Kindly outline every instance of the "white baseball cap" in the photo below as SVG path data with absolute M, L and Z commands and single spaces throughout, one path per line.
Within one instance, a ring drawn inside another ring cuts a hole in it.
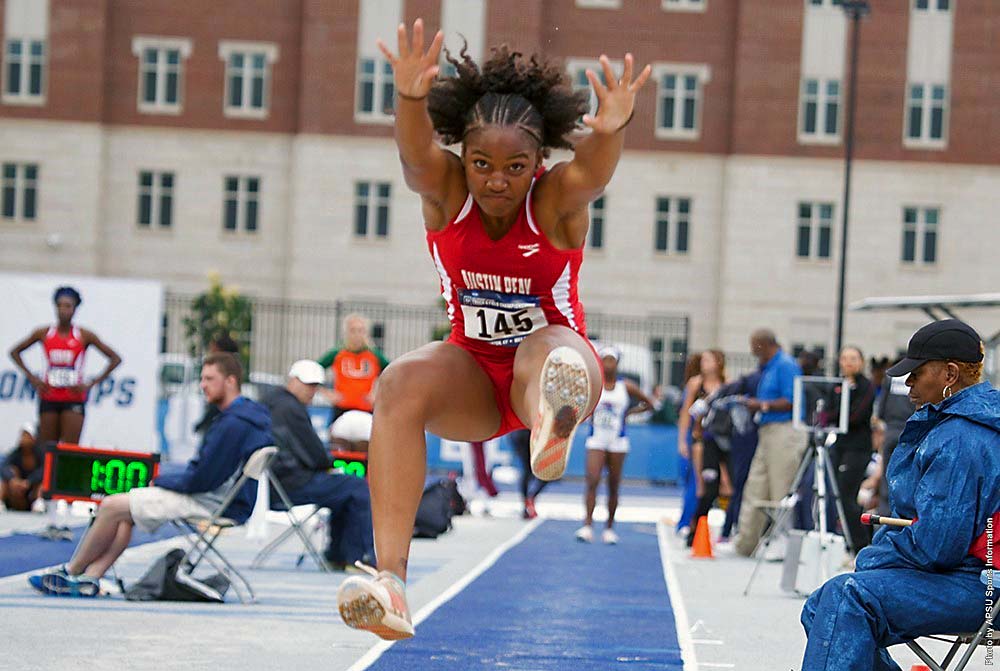
M 370 413 L 357 410 L 351 410 L 340 415 L 330 428 L 330 433 L 332 437 L 354 442 L 370 440 L 373 418 Z
M 25 422 L 21 427 L 21 432 L 29 434 L 33 437 L 37 437 L 37 428 L 35 422 Z
M 314 360 L 303 359 L 295 362 L 291 367 L 288 374 L 288 378 L 296 378 L 305 384 L 319 384 L 323 382 L 325 378 L 324 368 Z
M 621 358 L 621 350 L 613 345 L 605 345 L 600 348 L 599 355 L 601 359 L 608 357 L 614 358 L 617 363 Z

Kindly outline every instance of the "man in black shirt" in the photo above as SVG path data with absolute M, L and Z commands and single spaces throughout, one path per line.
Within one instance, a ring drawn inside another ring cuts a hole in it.
M 0 499 L 9 510 L 28 511 L 39 495 L 43 474 L 44 454 L 41 446 L 36 442 L 36 426 L 28 422 L 20 428 L 18 444 L 6 457 L 0 465 Z
M 354 476 L 327 472 L 332 466 L 332 458 L 313 428 L 307 409 L 324 377 L 324 370 L 316 361 L 300 360 L 291 367 L 286 385 L 282 387 L 270 387 L 261 400 L 271 413 L 273 433 L 279 448 L 273 471 L 294 505 L 312 504 L 330 509 L 330 542 L 324 555 L 334 567 L 343 568 L 358 560 L 374 563 L 374 549 L 369 488 L 365 480 Z

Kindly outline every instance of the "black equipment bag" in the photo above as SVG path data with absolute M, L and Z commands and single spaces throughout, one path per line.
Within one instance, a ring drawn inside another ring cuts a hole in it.
M 462 514 L 465 510 L 465 502 L 459 493 L 454 479 L 446 478 L 426 486 L 417 510 L 413 538 L 436 538 L 451 528 L 451 517 L 456 514 Z
M 223 603 L 225 594 L 230 584 L 229 579 L 218 573 L 201 580 L 193 577 L 187 573 L 179 570 L 180 564 L 185 555 L 183 550 L 175 548 L 155 561 L 140 580 L 125 591 L 125 599 L 135 601 L 171 601 Z

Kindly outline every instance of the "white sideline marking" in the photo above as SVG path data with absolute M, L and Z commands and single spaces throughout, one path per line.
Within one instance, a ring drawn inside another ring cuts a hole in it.
M 495 549 L 476 566 L 418 611 L 413 617 L 414 628 L 427 618 L 440 607 L 452 599 L 473 581 L 496 563 L 502 555 L 525 540 L 544 520 L 539 517 L 526 524 L 520 531 Z M 355 662 L 347 671 L 363 671 L 380 658 L 385 651 L 391 647 L 396 641 L 381 641 L 373 646 L 367 653 Z
M 706 662 L 700 664 L 699 667 L 702 668 L 708 667 L 713 668 L 723 668 L 730 669 L 735 668 L 735 664 L 729 663 L 710 663 Z
M 669 531 L 661 519 L 657 524 L 658 539 L 663 573 L 675 616 L 675 624 L 681 649 L 683 666 L 684 671 L 697 671 L 699 666 L 695 655 L 694 642 L 691 637 L 689 621 L 680 588 L 674 568 L 670 560 L 669 539 Z

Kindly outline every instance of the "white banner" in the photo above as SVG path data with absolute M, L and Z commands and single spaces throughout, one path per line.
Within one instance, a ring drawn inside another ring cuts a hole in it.
M 156 420 L 158 358 L 163 302 L 162 286 L 158 282 L 127 279 L 17 273 L 0 273 L 0 293 L 3 303 L 0 321 L 0 451 L 15 445 L 19 425 L 38 418 L 38 400 L 34 389 L 9 357 L 9 351 L 36 328 L 57 323 L 52 294 L 58 286 L 70 285 L 80 292 L 83 300 L 75 315 L 74 323 L 93 332 L 122 357 L 122 363 L 109 378 L 91 390 L 86 408 L 86 417 L 81 444 L 140 451 L 157 451 Z M 108 362 L 99 350 L 91 346 L 86 353 L 84 379 L 89 380 L 100 374 Z M 44 373 L 46 366 L 40 342 L 21 355 L 28 368 L 37 374 Z

